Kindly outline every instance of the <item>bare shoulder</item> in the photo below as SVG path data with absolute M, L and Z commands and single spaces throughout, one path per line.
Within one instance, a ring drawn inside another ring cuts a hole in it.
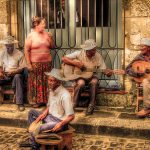
M 27 37 L 26 40 L 26 41 L 30 41 L 34 36 L 34 33 L 32 32 L 30 32 Z

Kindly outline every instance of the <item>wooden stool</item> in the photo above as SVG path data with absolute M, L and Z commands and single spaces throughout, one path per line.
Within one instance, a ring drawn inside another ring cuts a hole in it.
M 136 111 L 139 111 L 139 106 L 141 101 L 143 101 L 143 87 L 141 83 L 137 83 L 136 87 L 137 89 L 137 93 L 136 106 Z
M 11 102 L 15 103 L 15 99 L 16 99 L 14 92 L 14 91 L 11 87 L 10 89 L 11 84 L 7 84 L 3 86 L 0 86 L 0 103 L 3 104 L 4 102 L 4 95 L 13 95 L 13 101 Z
M 13 95 L 13 104 L 15 101 L 15 96 L 14 91 L 11 86 L 12 86 L 11 83 L 12 82 L 8 83 L 2 86 L 0 86 L 0 103 L 3 103 L 4 101 L 4 95 Z
M 66 146 L 67 150 L 72 150 L 72 141 L 73 135 L 75 131 L 75 129 L 70 126 L 69 125 L 69 129 L 65 131 L 64 131 L 57 134 L 61 136 L 63 140 L 58 146 L 59 149 L 62 150 L 63 150 Z
M 50 145 L 49 150 L 54 150 L 54 147 L 57 146 L 63 141 L 61 136 L 60 136 L 56 134 L 50 134 L 46 133 L 48 134 L 40 134 L 35 137 L 36 142 L 40 144 L 41 144 L 41 150 L 46 150 L 46 145 Z
M 37 143 L 41 144 L 42 145 L 41 148 L 43 150 L 45 150 L 45 146 L 48 145 L 50 145 L 50 150 L 54 150 L 54 147 L 57 146 L 58 148 L 58 150 L 64 150 L 62 149 L 67 148 L 67 150 L 72 150 L 72 142 L 73 134 L 75 131 L 75 129 L 70 126 L 69 125 L 69 129 L 65 131 L 60 132 L 54 135 L 58 135 L 56 136 L 61 137 L 61 139 L 56 141 L 57 140 L 42 139 L 38 139 L 37 137 L 35 138 Z M 53 135 L 50 133 L 48 133 L 49 130 L 43 132 L 47 134 L 45 135 Z M 37 135 L 38 136 L 41 134 Z

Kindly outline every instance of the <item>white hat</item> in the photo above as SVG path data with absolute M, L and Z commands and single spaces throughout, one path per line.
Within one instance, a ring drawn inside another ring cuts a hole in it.
M 0 44 L 15 44 L 19 42 L 13 38 L 15 37 L 8 35 L 10 36 L 8 36 L 3 40 L 0 41 Z
M 97 46 L 96 42 L 92 39 L 89 39 L 85 41 L 84 45 L 81 45 L 81 48 L 87 51 L 88 50 L 92 50 L 92 49 L 97 47 Z
M 68 81 L 68 79 L 62 76 L 64 75 L 62 74 L 60 69 L 57 69 L 53 68 L 50 72 L 46 72 L 44 73 L 48 76 L 51 76 L 61 81 Z
M 145 45 L 150 46 L 150 38 L 142 38 L 141 41 L 141 45 Z

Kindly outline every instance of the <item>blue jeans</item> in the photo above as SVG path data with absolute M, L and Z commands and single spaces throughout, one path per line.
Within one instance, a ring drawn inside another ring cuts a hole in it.
M 43 123 L 40 128 L 39 133 L 43 132 L 41 131 L 49 130 L 53 128 L 54 128 L 54 126 L 58 123 L 62 121 L 62 120 L 58 118 L 53 116 L 50 114 L 49 114 L 43 119 Z M 28 116 L 28 121 L 29 125 L 39 117 L 39 115 L 40 115 L 43 113 L 33 109 L 29 111 Z M 35 143 L 35 139 L 32 133 L 31 134 L 31 140 L 32 144 L 36 146 L 36 145 L 38 146 L 36 142 Z M 68 125 L 64 125 L 63 128 L 58 132 L 63 131 L 68 129 Z

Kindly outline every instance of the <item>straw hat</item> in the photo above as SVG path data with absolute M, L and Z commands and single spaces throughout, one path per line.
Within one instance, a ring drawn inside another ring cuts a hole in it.
M 50 71 L 52 72 L 45 72 L 46 75 L 49 76 L 56 78 L 57 80 L 64 81 L 69 81 L 69 79 L 64 77 L 60 69 L 56 69 L 54 68 Z
M 96 42 L 92 39 L 88 39 L 88 41 L 87 39 L 83 45 L 81 45 L 81 46 L 82 49 L 87 50 L 85 51 L 91 50 L 97 47 L 97 46 Z
M 15 37 L 8 35 L 10 36 L 7 36 L 4 40 L 0 40 L 0 44 L 15 44 L 19 42 L 13 38 Z

